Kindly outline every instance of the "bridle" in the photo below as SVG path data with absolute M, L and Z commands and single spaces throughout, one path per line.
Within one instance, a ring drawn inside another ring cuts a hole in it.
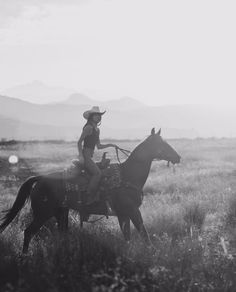
M 117 146 L 115 148 L 116 152 L 116 156 L 119 164 L 121 164 L 121 162 L 119 156 L 119 151 L 128 157 L 129 157 L 129 156 L 131 152 L 131 151 L 121 148 Z M 172 164 L 173 169 L 173 173 L 177 172 L 176 171 L 175 166 L 176 165 Z M 170 166 L 171 161 L 167 161 L 167 167 L 171 167 Z M 153 159 L 156 161 L 160 161 L 160 159 L 156 158 L 157 159 Z

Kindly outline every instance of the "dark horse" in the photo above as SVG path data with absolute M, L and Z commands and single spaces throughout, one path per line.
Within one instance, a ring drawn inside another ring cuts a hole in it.
M 134 150 L 125 162 L 121 163 L 121 172 L 124 183 L 118 188 L 114 189 L 110 195 L 112 206 L 118 218 L 120 227 L 126 240 L 130 240 L 130 219 L 143 239 L 150 245 L 150 240 L 147 232 L 144 226 L 142 217 L 139 208 L 142 202 L 142 190 L 148 176 L 151 166 L 151 164 L 154 159 L 170 161 L 175 164 L 180 162 L 180 156 L 160 135 L 161 130 L 156 134 L 154 127 L 150 135 L 140 144 Z M 72 204 L 68 203 L 67 208 L 62 207 L 65 197 L 65 192 L 63 186 L 63 181 L 62 172 L 45 175 L 30 177 L 21 185 L 16 199 L 11 209 L 7 211 L 0 228 L 0 233 L 9 225 L 23 207 L 27 199 L 31 198 L 31 205 L 33 212 L 33 220 L 24 233 L 24 237 L 23 252 L 27 252 L 30 240 L 50 217 L 55 217 L 61 230 L 66 229 L 68 224 L 68 213 L 69 209 L 76 209 L 79 211 L 84 211 Z M 96 203 L 84 207 L 89 214 L 106 214 L 106 209 L 104 204 Z M 66 225 L 63 223 L 67 217 Z

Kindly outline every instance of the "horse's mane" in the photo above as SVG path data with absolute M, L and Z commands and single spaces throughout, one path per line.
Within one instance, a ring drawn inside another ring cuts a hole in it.
M 143 146 L 147 141 L 150 136 L 149 134 L 149 136 L 145 138 L 142 142 L 137 145 L 131 153 L 130 155 L 125 162 L 135 158 L 136 157 L 138 152 L 139 152 L 140 148 L 144 147 Z

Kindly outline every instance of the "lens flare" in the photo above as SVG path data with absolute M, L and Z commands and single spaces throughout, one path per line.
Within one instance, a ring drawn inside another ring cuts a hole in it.
M 18 158 L 16 155 L 11 155 L 8 159 L 9 163 L 12 164 L 17 164 L 19 159 Z

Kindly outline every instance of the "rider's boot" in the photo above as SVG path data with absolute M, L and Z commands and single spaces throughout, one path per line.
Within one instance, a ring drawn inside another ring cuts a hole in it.
M 107 216 L 111 216 L 115 214 L 114 213 L 108 200 L 105 200 L 106 208 L 106 214 Z
M 81 210 L 80 213 L 80 220 L 83 222 L 88 222 L 90 214 L 84 210 Z

